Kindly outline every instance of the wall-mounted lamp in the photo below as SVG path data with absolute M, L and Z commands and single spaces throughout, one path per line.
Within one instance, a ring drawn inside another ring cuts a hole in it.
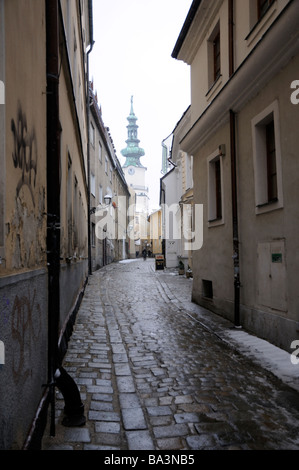
M 102 204 L 99 204 L 99 209 L 104 209 L 108 207 L 111 203 L 112 199 L 112 196 L 108 194 L 104 196 L 104 200 L 105 204 L 103 207 Z M 98 207 L 94 207 L 90 209 L 90 214 L 94 214 L 96 212 L 97 208 Z
M 112 196 L 108 194 L 104 196 L 104 201 L 107 206 L 110 205 L 110 204 L 112 200 Z

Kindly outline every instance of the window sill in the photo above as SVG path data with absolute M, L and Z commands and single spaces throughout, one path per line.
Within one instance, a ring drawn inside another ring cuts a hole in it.
M 283 208 L 283 203 L 277 198 L 275 199 L 265 203 L 256 205 L 256 215 L 258 215 L 266 213 Z
M 274 199 L 264 203 L 260 204 L 259 204 L 255 207 L 260 208 L 267 206 L 268 206 L 277 202 L 278 202 L 278 198 L 274 198 Z
M 222 83 L 222 74 L 219 75 L 219 76 L 213 83 L 208 90 L 208 91 L 205 96 L 206 96 L 207 100 L 211 99 L 212 95 L 219 89 Z
M 253 26 L 250 31 L 248 35 L 245 38 L 246 41 L 248 41 L 248 46 L 249 46 L 259 33 L 262 27 L 264 27 L 266 23 L 270 20 L 276 11 L 276 1 L 274 1 L 267 9 L 264 13 L 257 21 Z
M 224 225 L 224 220 L 222 216 L 221 218 L 219 218 L 208 220 L 208 226 L 209 228 L 216 227 L 222 225 Z

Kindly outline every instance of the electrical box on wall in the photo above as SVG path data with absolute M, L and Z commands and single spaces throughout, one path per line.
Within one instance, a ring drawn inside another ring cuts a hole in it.
M 272 263 L 282 263 L 283 259 L 282 261 L 282 253 L 272 253 L 271 260 L 272 258 Z

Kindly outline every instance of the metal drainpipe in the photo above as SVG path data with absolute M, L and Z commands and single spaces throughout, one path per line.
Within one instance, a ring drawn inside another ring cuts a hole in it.
M 234 273 L 234 324 L 236 328 L 240 328 L 240 282 L 239 259 L 239 244 L 238 221 L 237 191 L 236 159 L 236 146 L 235 123 L 235 113 L 230 109 L 230 134 L 231 156 L 231 172 L 232 200 L 232 212 L 233 234 L 233 251 Z
M 90 48 L 87 53 L 87 95 L 86 99 L 87 115 L 87 168 L 88 176 L 87 174 L 88 194 L 88 212 L 87 216 L 88 228 L 88 265 L 89 275 L 92 275 L 91 247 L 91 231 L 90 222 L 91 224 L 90 217 L 90 128 L 89 130 L 90 122 L 90 108 L 89 85 L 89 55 L 93 48 L 94 42 L 92 38 Z
M 229 74 L 230 78 L 233 75 L 234 71 L 234 0 L 229 0 Z
M 234 111 L 230 110 L 230 134 L 231 156 L 231 168 L 232 190 L 232 209 L 233 231 L 233 251 L 234 273 L 234 324 L 235 328 L 241 328 L 240 321 L 240 283 L 239 260 L 239 245 L 238 222 L 237 191 L 236 160 L 236 136 L 235 132 L 236 118 Z M 229 76 L 231 77 L 234 73 L 234 0 L 229 0 L 228 4 L 229 12 Z
M 48 381 L 51 412 L 50 435 L 55 437 L 55 384 L 61 391 L 65 400 L 65 410 L 66 416 L 62 424 L 69 426 L 81 425 L 85 423 L 84 410 L 76 384 L 61 367 L 58 346 L 58 338 L 60 314 L 60 157 L 60 139 L 61 129 L 59 117 L 59 0 L 46 0 L 46 60 L 47 82 L 47 253 L 48 275 Z

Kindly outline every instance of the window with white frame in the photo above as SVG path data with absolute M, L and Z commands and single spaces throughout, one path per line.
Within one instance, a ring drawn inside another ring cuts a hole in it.
M 255 192 L 256 212 L 257 214 L 283 207 L 282 183 L 281 160 L 279 122 L 279 113 L 278 102 L 276 101 L 252 120 L 253 157 L 254 163 Z
M 221 71 L 220 38 L 220 23 L 218 22 L 213 30 L 213 31 L 208 40 L 208 80 L 209 88 L 211 88 L 221 75 Z
M 265 16 L 272 5 L 275 4 L 275 0 L 249 0 L 249 11 L 250 29 L 253 29 L 257 23 L 261 21 L 264 16 Z
M 91 174 L 90 181 L 90 190 L 92 195 L 95 196 L 95 176 L 92 172 Z
M 211 226 L 212 225 L 223 223 L 223 180 L 222 159 L 222 155 L 218 148 L 213 154 L 208 157 L 208 220 Z
M 257 0 L 257 9 L 258 19 L 259 19 L 266 13 L 269 8 L 274 2 L 274 0 Z

